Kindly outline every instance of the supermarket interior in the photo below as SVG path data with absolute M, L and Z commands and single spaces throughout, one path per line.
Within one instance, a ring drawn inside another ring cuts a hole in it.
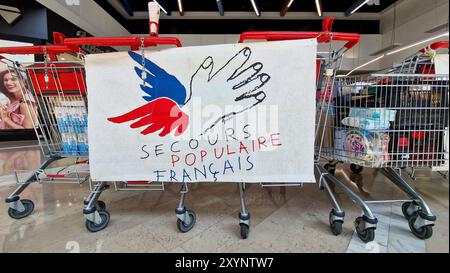
M 112 0 L 0 0 L 0 253 L 448 253 L 449 249 L 449 1 L 442 0 Z

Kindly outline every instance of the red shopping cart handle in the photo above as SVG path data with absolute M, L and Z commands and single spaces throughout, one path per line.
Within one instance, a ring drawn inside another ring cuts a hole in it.
M 132 185 L 144 185 L 152 183 L 152 181 L 128 181 L 125 183 Z
M 64 53 L 73 52 L 79 52 L 79 49 L 77 48 L 66 46 L 57 46 L 51 45 L 49 46 L 30 46 L 8 47 L 0 47 L 0 54 L 11 54 L 15 55 L 20 54 L 49 54 L 56 55 Z
M 448 49 L 449 47 L 449 42 L 447 41 L 440 41 L 438 42 L 432 43 L 429 47 L 421 49 L 420 51 L 421 53 L 425 53 L 427 50 L 428 49 L 436 50 L 437 49 Z
M 332 32 L 332 26 L 334 21 L 334 17 L 330 16 L 325 18 L 323 22 L 322 27 L 323 28 L 321 32 L 303 32 L 285 31 L 287 32 L 279 31 L 267 31 L 245 32 L 241 34 L 239 42 L 242 43 L 247 40 L 261 40 L 274 41 L 285 40 L 304 39 L 317 38 L 319 43 L 327 43 L 331 41 L 345 41 L 347 42 L 344 46 L 349 49 L 355 46 L 359 42 L 360 38 L 360 34 L 348 33 L 342 33 Z
M 132 36 L 128 37 L 97 37 L 75 38 L 69 38 L 63 39 L 63 44 L 66 46 L 71 46 L 71 47 L 84 45 L 107 46 L 129 46 L 133 48 L 137 48 L 142 45 L 145 47 L 161 45 L 173 45 L 178 47 L 182 46 L 180 41 L 176 38 L 172 37 L 145 37 Z
M 75 163 L 77 164 L 88 164 L 89 162 L 89 160 L 83 160 L 85 161 L 79 161 Z
M 49 178 L 63 178 L 66 176 L 62 174 L 47 174 L 46 176 Z

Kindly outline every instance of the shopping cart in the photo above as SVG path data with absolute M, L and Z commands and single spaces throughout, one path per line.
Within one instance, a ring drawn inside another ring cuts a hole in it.
M 385 74 L 436 74 L 435 63 L 435 58 L 437 54 L 448 54 L 449 45 L 448 41 L 440 41 L 431 44 L 399 63 L 394 65 L 392 68 L 379 72 Z M 447 175 L 442 172 L 448 173 L 449 168 L 448 161 L 448 132 L 446 131 L 444 135 L 444 152 L 447 152 L 445 160 L 441 162 L 435 162 L 431 167 L 432 171 L 436 171 L 442 174 L 446 179 Z M 417 166 L 411 166 L 412 171 L 408 173 L 412 180 L 416 180 L 415 171 Z M 352 170 L 362 171 L 362 167 L 360 166 L 351 165 Z M 418 133 L 410 135 L 413 138 L 418 137 L 423 134 Z M 409 139 L 405 138 L 404 141 L 410 141 Z M 404 168 L 406 167 L 401 167 L 400 172 Z M 435 100 L 438 97 L 434 96 Z
M 433 55 L 425 51 L 421 51 L 390 70 L 389 73 L 366 76 L 342 77 L 338 78 L 332 88 L 333 92 L 330 97 L 331 105 L 328 115 L 331 122 L 324 127 L 332 142 L 322 150 L 322 156 L 330 162 L 324 168 L 330 173 L 334 173 L 336 163 L 349 163 L 353 173 L 358 174 L 366 167 L 376 168 L 409 196 L 410 200 L 375 200 L 365 201 L 365 206 L 370 203 L 395 202 L 403 202 L 402 211 L 408 222 L 412 233 L 419 238 L 426 239 L 432 237 L 432 229 L 436 218 L 423 198 L 402 178 L 400 170 L 406 168 L 448 168 L 448 116 L 449 112 L 448 95 L 448 75 L 434 75 Z M 359 237 L 366 242 L 374 239 L 374 229 L 368 233 L 361 232 L 361 223 L 357 220 L 355 224 Z M 436 49 L 443 46 L 448 47 L 448 42 L 432 45 Z
M 308 39 L 317 38 L 319 43 L 329 43 L 329 50 L 317 59 L 317 82 L 320 87 L 325 81 L 328 87 L 333 81 L 339 66 L 345 53 L 359 42 L 360 37 L 358 34 L 342 33 L 332 33 L 333 17 L 327 17 L 323 22 L 323 28 L 321 32 L 274 32 L 270 31 L 252 32 L 246 32 L 241 34 L 239 42 L 243 43 L 250 40 L 255 41 L 259 40 L 270 41 L 290 40 L 299 39 Z M 335 179 L 325 171 L 319 164 L 319 152 L 315 161 L 316 166 L 315 171 L 320 179 L 320 187 L 327 190 L 333 203 L 335 208 L 332 212 L 333 216 L 332 220 L 334 224 L 340 223 L 343 218 L 344 214 L 337 202 L 332 189 L 328 186 L 328 182 L 324 179 Z M 244 192 L 245 190 L 245 183 L 238 183 L 239 188 L 240 206 L 239 221 L 241 238 L 247 239 L 250 229 L 250 215 L 246 208 Z M 264 186 L 302 186 L 301 182 L 297 183 L 269 184 L 261 184 Z M 344 41 L 345 45 L 338 50 L 334 50 L 331 41 Z M 179 205 L 177 211 L 183 212 L 184 204 L 184 196 L 187 191 L 182 192 Z M 316 125 L 316 138 L 323 140 L 325 131 L 318 132 L 318 128 Z M 319 139 L 319 145 L 322 145 L 321 141 Z M 317 120 L 321 120 L 320 116 Z M 323 103 L 327 102 L 324 99 Z
M 19 187 L 4 200 L 9 206 L 8 215 L 15 219 L 21 219 L 31 214 L 34 209 L 34 204 L 32 200 L 20 199 L 20 195 L 32 182 L 53 184 L 72 183 L 81 184 L 89 179 L 89 172 L 86 168 L 87 145 L 87 139 L 85 134 L 86 124 L 84 117 L 86 113 L 84 74 L 83 66 L 75 62 L 64 62 L 56 61 L 55 55 L 70 52 L 78 52 L 78 49 L 62 46 L 31 46 L 27 47 L 18 47 L 0 48 L 0 54 L 40 54 L 46 56 L 45 61 L 28 64 L 18 63 L 1 56 L 0 60 L 7 68 L 7 73 L 12 75 L 17 81 L 20 86 L 22 97 L 21 103 L 25 105 L 38 139 L 42 152 L 48 159 L 35 171 L 23 170 L 16 170 L 15 175 Z M 49 169 L 50 164 L 64 158 L 74 158 L 74 164 L 63 168 Z M 76 119 L 68 121 L 63 114 L 76 113 Z
M 145 59 L 145 55 L 144 48 L 160 46 L 161 45 L 181 47 L 181 43 L 177 38 L 169 37 L 159 37 L 152 33 L 151 32 L 150 37 L 140 37 L 136 36 L 128 37 L 98 37 L 76 38 L 69 38 L 63 39 L 63 44 L 67 46 L 74 47 L 90 45 L 91 46 L 107 46 L 112 47 L 117 46 L 124 47 L 128 47 L 132 50 L 141 50 L 143 59 Z M 106 204 L 98 199 L 103 191 L 108 188 L 107 182 L 102 181 L 94 183 L 96 184 L 91 187 L 91 191 L 89 195 L 85 200 L 85 206 L 83 210 L 86 220 L 86 228 L 92 232 L 96 232 L 105 228 L 109 222 L 110 216 L 109 212 L 106 209 Z M 160 183 L 151 181 L 115 181 L 114 184 L 116 191 L 137 190 L 164 191 L 164 183 Z
M 89 155 L 87 129 L 87 89 L 85 83 L 83 52 L 80 47 L 85 45 L 96 46 L 125 46 L 135 50 L 164 45 L 181 47 L 181 43 L 178 39 L 170 37 L 140 37 L 136 36 L 124 37 L 102 37 L 66 38 L 60 33 L 54 33 L 54 40 L 57 45 L 43 46 L 0 48 L 0 54 L 40 54 L 45 56 L 44 62 L 38 62 L 27 65 L 17 63 L 2 57 L 1 61 L 7 65 L 8 69 L 18 77 L 23 90 L 28 90 L 32 93 L 23 95 L 34 99 L 27 101 L 27 108 L 30 113 L 36 112 L 35 130 L 43 153 L 48 159 L 41 166 L 25 179 L 19 181 L 20 185 L 6 200 L 10 207 L 8 212 L 11 217 L 18 219 L 28 216 L 34 210 L 34 203 L 30 200 L 20 200 L 19 194 L 23 192 L 27 186 L 34 182 L 45 183 L 82 183 L 89 180 L 91 192 L 84 202 L 85 206 L 83 212 L 86 218 L 86 226 L 88 230 L 94 232 L 104 229 L 111 218 L 104 202 L 98 199 L 101 193 L 110 186 L 103 182 L 97 182 L 93 184 L 89 177 L 88 159 Z M 164 184 L 150 181 L 118 181 L 113 183 L 117 191 L 132 190 L 164 190 Z M 63 158 L 76 158 L 74 167 L 64 167 L 56 173 L 47 173 L 46 168 L 52 163 Z M 63 53 L 76 53 L 80 58 L 80 62 L 66 62 L 58 61 L 56 56 Z M 29 171 L 21 171 L 15 174 L 18 179 Z M 83 164 L 82 169 L 76 166 Z

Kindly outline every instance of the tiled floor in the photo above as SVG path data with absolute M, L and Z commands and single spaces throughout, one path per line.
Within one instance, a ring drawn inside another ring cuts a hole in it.
M 114 192 L 113 187 L 102 194 L 101 199 L 105 201 L 111 214 L 111 221 L 106 229 L 97 233 L 89 233 L 86 229 L 82 209 L 82 201 L 89 191 L 88 184 L 78 185 L 44 185 L 32 184 L 20 197 L 33 200 L 36 206 L 33 215 L 21 220 L 12 220 L 7 214 L 7 206 L 0 201 L 0 252 L 205 252 L 449 252 L 449 194 L 448 181 L 436 173 L 421 170 L 416 181 L 410 184 L 426 199 L 438 218 L 432 239 L 424 241 L 415 238 L 409 230 L 407 222 L 401 214 L 400 203 L 370 205 L 380 222 L 377 229 L 375 242 L 367 245 L 362 243 L 353 232 L 353 220 L 362 212 L 344 195 L 339 192 L 338 197 L 347 214 L 341 236 L 332 236 L 328 223 L 328 214 L 331 208 L 327 196 L 314 185 L 306 185 L 302 187 L 275 187 L 263 188 L 255 184 L 246 186 L 246 200 L 251 217 L 251 231 L 248 240 L 240 240 L 238 220 L 239 204 L 239 192 L 236 184 L 200 184 L 192 185 L 186 199 L 186 206 L 197 212 L 197 223 L 189 233 L 181 233 L 177 230 L 174 210 L 178 202 L 179 184 L 168 184 L 164 192 Z M 401 199 L 405 197 L 376 170 L 365 169 L 362 176 L 351 175 L 347 165 L 336 171 L 336 176 L 347 181 L 349 186 L 367 199 Z M 0 182 L 0 197 L 3 201 L 15 187 L 15 179 L 11 172 L 15 169 L 34 169 L 41 160 L 37 147 L 25 149 L 31 156 L 22 155 L 13 162 L 2 162 Z M 3 161 L 23 149 L 1 150 Z M 56 165 L 63 165 L 68 162 L 63 162 Z

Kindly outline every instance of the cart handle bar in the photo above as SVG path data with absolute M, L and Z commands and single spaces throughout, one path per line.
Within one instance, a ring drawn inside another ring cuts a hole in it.
M 278 31 L 265 31 L 249 32 L 245 32 L 240 35 L 239 43 L 242 43 L 246 40 L 265 40 L 269 41 L 303 39 L 317 38 L 319 43 L 327 43 L 331 41 L 348 41 L 344 46 L 348 49 L 350 49 L 357 45 L 360 39 L 360 35 L 351 33 L 342 33 L 332 32 L 332 28 L 334 21 L 334 17 L 328 16 L 323 20 L 321 32 L 310 32 Z
M 449 42 L 447 41 L 441 41 L 433 43 L 428 47 L 420 50 L 421 53 L 425 53 L 427 49 L 431 49 L 433 50 L 440 49 L 449 48 Z
M 178 47 L 182 46 L 178 38 L 170 37 L 140 37 L 136 36 L 124 37 L 94 37 L 72 38 L 65 38 L 62 33 L 54 32 L 54 40 L 56 45 L 42 46 L 3 47 L 0 47 L 0 53 L 7 54 L 48 54 L 55 55 L 72 52 L 75 53 L 80 52 L 79 46 L 85 45 L 106 46 L 130 46 L 133 50 L 137 50 L 142 44 L 144 47 L 162 45 L 174 45 Z M 1 60 L 4 57 L 0 57 Z
M 143 45 L 144 47 L 162 45 L 174 45 L 178 47 L 182 46 L 180 41 L 176 38 L 172 37 L 145 37 L 131 36 L 129 37 L 94 37 L 72 38 L 67 38 L 63 40 L 63 44 L 70 47 L 86 45 L 105 46 L 129 46 L 136 49 Z
M 30 46 L 8 47 L 0 47 L 0 54 L 46 54 L 44 53 L 49 54 L 56 55 L 71 52 L 79 52 L 79 49 L 74 47 L 49 45 L 50 46 Z M 1 57 L 0 57 L 1 60 L 3 58 Z

